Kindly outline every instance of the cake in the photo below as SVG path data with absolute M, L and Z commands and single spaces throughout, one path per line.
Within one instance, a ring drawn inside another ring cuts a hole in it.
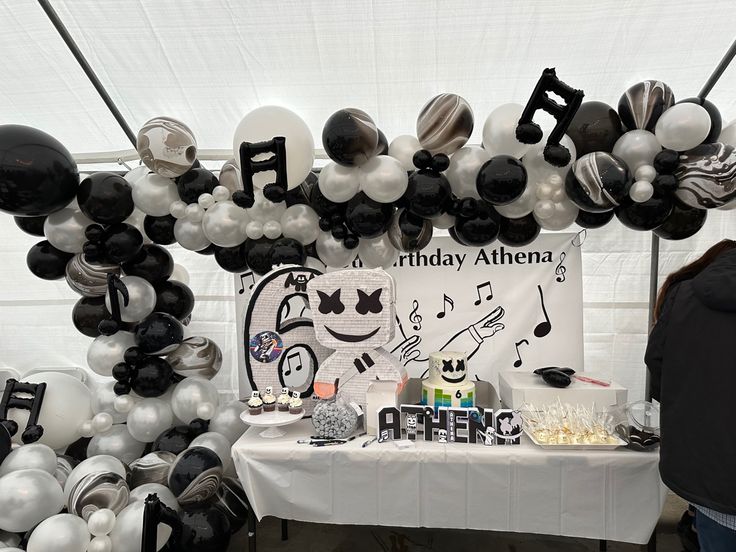
M 283 388 L 281 393 L 277 399 L 277 407 L 278 411 L 283 412 L 289 412 L 289 407 L 290 397 L 288 388 Z
M 250 415 L 257 415 L 261 414 L 263 407 L 263 402 L 259 395 L 258 391 L 254 391 L 250 399 L 248 399 L 247 403 L 249 410 Z
M 265 393 L 262 398 L 263 402 L 263 406 L 264 412 L 273 412 L 276 407 L 276 397 L 273 395 L 271 387 L 267 387 Z
M 475 384 L 468 376 L 468 362 L 465 354 L 460 352 L 441 351 L 430 354 L 429 363 L 428 377 L 422 380 L 422 403 L 434 407 L 454 407 L 467 408 L 475 406 Z
M 292 414 L 300 414 L 303 409 L 303 403 L 301 398 L 297 396 L 290 398 L 289 407 L 289 412 Z

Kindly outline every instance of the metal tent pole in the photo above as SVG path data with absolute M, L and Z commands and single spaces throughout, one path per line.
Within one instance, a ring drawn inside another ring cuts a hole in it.
M 654 311 L 656 303 L 658 289 L 659 255 L 660 238 L 653 231 L 651 235 L 650 272 L 649 291 L 649 307 L 648 326 L 650 331 L 654 324 Z M 652 401 L 651 388 L 651 373 L 646 369 L 645 390 L 645 400 Z
M 56 12 L 50 4 L 49 0 L 38 0 L 40 5 L 78 63 L 125 134 L 135 149 L 137 140 L 135 135 L 119 110 L 80 50 Z
M 697 96 L 702 100 L 705 99 L 727 68 L 736 56 L 736 39 L 724 55 L 720 62 L 706 82 Z

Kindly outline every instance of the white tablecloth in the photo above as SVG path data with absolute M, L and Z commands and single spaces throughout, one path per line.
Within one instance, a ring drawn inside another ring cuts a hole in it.
M 232 448 L 236 470 L 258 518 L 269 515 L 281 518 L 321 523 L 477 529 L 573 536 L 644 544 L 648 541 L 663 508 L 666 492 L 658 474 L 658 455 L 620 449 L 612 451 L 573 451 L 561 452 L 544 450 L 527 441 L 518 446 L 494 446 L 428 443 L 420 441 L 411 449 L 400 450 L 391 442 L 361 447 L 367 436 L 342 445 L 318 447 L 296 443 L 297 439 L 308 437 L 312 431 L 310 420 L 302 420 L 285 428 L 287 435 L 270 440 L 259 436 L 260 428 L 250 428 Z

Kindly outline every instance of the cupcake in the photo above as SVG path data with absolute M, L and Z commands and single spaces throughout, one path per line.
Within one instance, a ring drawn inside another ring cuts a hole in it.
M 283 412 L 288 412 L 289 410 L 290 397 L 288 391 L 284 390 L 277 398 L 277 407 L 278 411 Z
M 257 396 L 252 396 L 247 402 L 248 407 L 250 415 L 258 415 L 262 413 L 263 407 L 263 402 L 261 398 Z
M 292 397 L 289 402 L 289 412 L 292 414 L 299 414 L 303 411 L 302 403 L 302 399 L 298 397 Z
M 263 399 L 263 408 L 265 412 L 273 412 L 276 407 L 276 397 L 272 393 L 270 387 L 263 396 L 262 401 Z

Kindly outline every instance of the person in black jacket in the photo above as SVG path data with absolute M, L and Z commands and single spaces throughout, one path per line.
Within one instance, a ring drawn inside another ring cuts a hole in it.
M 736 420 L 736 360 L 732 352 L 736 338 L 736 241 L 724 240 L 710 248 L 702 257 L 669 276 L 661 288 L 655 309 L 656 323 L 650 334 L 645 360 L 651 374 L 652 396 L 661 403 L 661 433 L 660 472 L 664 483 L 674 492 L 694 505 L 697 511 L 696 524 L 701 550 L 705 552 L 736 551 L 736 434 L 732 425 Z

